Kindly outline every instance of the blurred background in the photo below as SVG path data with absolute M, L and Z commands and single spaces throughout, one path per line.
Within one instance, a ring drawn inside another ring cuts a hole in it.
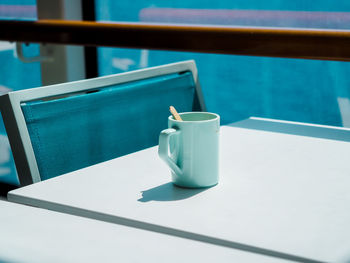
M 176 52 L 98 47 L 90 48 L 32 44 L 20 44 L 16 51 L 16 43 L 0 42 L 0 95 L 12 90 L 25 89 L 74 80 L 117 73 L 189 59 L 195 59 L 199 72 L 199 77 L 208 111 L 220 113 L 223 125 L 253 116 L 328 125 L 350 127 L 350 103 L 349 98 L 350 64 L 345 62 L 274 58 Z M 189 0 L 183 1 L 157 0 L 147 1 L 143 0 L 125 1 L 99 0 L 94 1 L 66 0 L 48 1 L 40 0 L 0 0 L 0 19 L 36 20 L 46 18 L 106 21 L 120 21 L 158 23 L 170 23 L 239 26 L 250 26 L 337 29 L 350 29 L 350 1 L 336 0 L 332 1 L 320 0 L 311 1 L 293 0 L 272 0 L 268 1 L 248 0 L 213 1 L 203 0 Z M 16 172 L 5 130 L 0 117 L 0 181 L 16 185 Z M 31 58 L 51 54 L 52 60 L 39 59 L 19 59 L 19 49 L 25 58 Z

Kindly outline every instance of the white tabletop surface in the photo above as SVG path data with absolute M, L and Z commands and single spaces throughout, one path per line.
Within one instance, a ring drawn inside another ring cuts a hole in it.
M 235 127 L 223 127 L 221 129 L 220 170 L 220 180 L 218 185 L 209 189 L 193 190 L 181 189 L 171 185 L 168 167 L 157 157 L 157 147 L 148 149 L 10 192 L 8 196 L 9 200 L 64 212 L 171 234 L 184 237 L 260 253 L 265 253 L 301 261 L 314 260 L 333 262 L 350 252 L 350 143 L 345 141 L 290 134 Z
M 171 236 L 105 222 L 22 205 L 4 201 L 0 201 L 0 262 L 36 262 L 146 262 L 266 262 L 286 262 L 279 259 L 242 251 Z

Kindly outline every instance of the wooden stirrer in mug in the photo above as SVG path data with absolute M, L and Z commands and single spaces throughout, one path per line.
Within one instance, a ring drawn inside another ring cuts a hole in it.
M 180 116 L 176 110 L 172 105 L 171 107 L 170 105 L 169 110 L 175 120 L 179 121 L 183 121 Z

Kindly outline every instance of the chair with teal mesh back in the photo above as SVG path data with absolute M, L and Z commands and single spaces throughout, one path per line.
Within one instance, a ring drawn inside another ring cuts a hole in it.
M 67 173 L 85 167 L 143 149 L 157 144 L 159 132 L 167 126 L 168 109 L 169 105 L 174 105 L 180 112 L 191 111 L 204 111 L 205 107 L 198 80 L 197 70 L 194 61 L 186 61 L 177 63 L 97 78 L 19 91 L 11 92 L 0 97 L 1 110 L 15 160 L 20 185 L 26 185 Z

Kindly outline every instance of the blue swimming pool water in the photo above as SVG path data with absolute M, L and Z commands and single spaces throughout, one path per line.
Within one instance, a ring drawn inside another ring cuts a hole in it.
M 342 124 L 337 97 L 349 97 L 349 78 L 350 68 L 348 63 L 289 59 L 263 58 L 222 55 L 215 55 L 173 52 L 149 51 L 149 66 L 189 59 L 195 59 L 198 67 L 200 80 L 208 110 L 221 114 L 223 124 L 253 116 L 254 116 L 341 126 Z M 107 52 L 110 56 L 126 58 L 137 61 L 142 52 L 127 50 L 105 50 L 100 50 L 100 56 Z M 102 75 L 120 71 L 112 66 L 107 67 L 105 62 L 101 62 L 106 66 L 99 67 Z M 129 68 L 138 68 L 136 64 Z
M 343 124 L 338 104 L 338 98 L 349 98 L 349 82 L 350 64 L 346 62 L 320 61 L 293 59 L 270 58 L 178 52 L 152 51 L 149 52 L 127 49 L 99 48 L 99 69 L 100 75 L 116 73 L 141 68 L 145 65 L 152 66 L 189 59 L 194 59 L 198 65 L 200 79 L 206 103 L 209 111 L 217 112 L 221 115 L 223 124 L 253 116 L 340 126 Z M 323 1 L 300 1 L 273 0 L 267 1 L 246 0 L 226 1 L 193 0 L 185 1 L 163 1 L 155 0 L 151 2 L 142 0 L 136 0 L 131 4 L 124 1 L 96 0 L 97 20 L 108 21 L 142 21 L 142 10 L 153 8 L 180 8 L 189 10 L 198 9 L 247 10 L 321 11 L 334 12 L 343 12 L 350 11 L 350 1 Z M 350 26 L 338 21 L 342 28 L 350 28 Z M 328 26 L 322 21 L 323 26 Z

